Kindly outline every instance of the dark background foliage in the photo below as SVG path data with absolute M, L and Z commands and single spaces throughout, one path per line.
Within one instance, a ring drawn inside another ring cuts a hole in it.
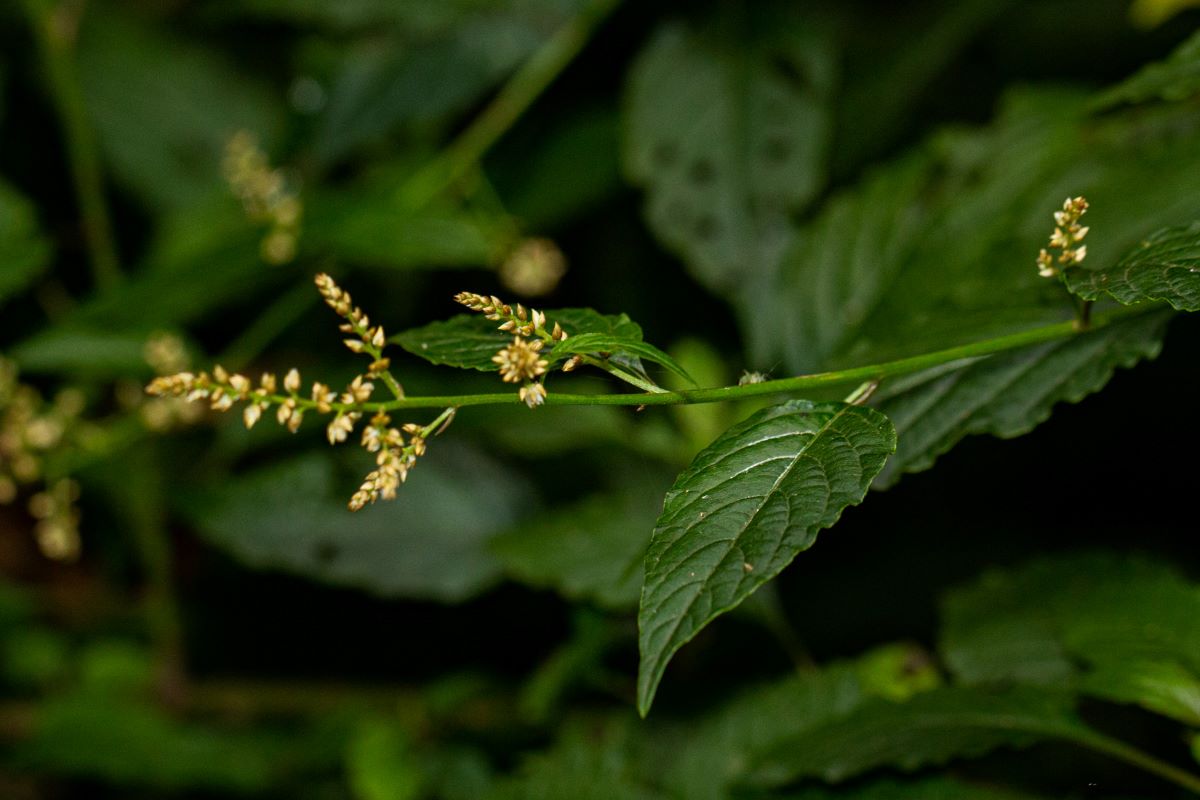
M 290 439 L 266 422 L 247 434 L 233 415 L 112 446 L 81 468 L 82 559 L 65 565 L 39 555 L 24 504 L 0 506 L 1 795 L 8 797 L 559 797 L 580 780 L 599 797 L 660 796 L 628 775 L 657 772 L 653 756 L 611 755 L 631 720 L 637 653 L 631 597 L 603 583 L 572 589 L 572 568 L 529 566 L 521 554 L 579 542 L 572 519 L 605 541 L 644 543 L 671 478 L 708 439 L 751 409 L 741 406 L 684 410 L 471 410 L 435 443 L 396 506 L 337 516 L 368 464 L 349 447 L 331 456 L 315 426 Z M 714 285 L 645 220 L 646 193 L 623 166 L 631 68 L 660 28 L 677 20 L 718 26 L 745 10 L 736 3 L 624 2 L 598 27 L 580 53 L 474 166 L 418 210 L 396 200 L 396 189 L 456 139 L 523 62 L 588 5 L 574 0 L 318 3 L 299 0 L 88 1 L 68 60 L 81 88 L 85 122 L 95 135 L 124 283 L 104 290 L 94 282 L 61 121 L 29 21 L 50 8 L 34 1 L 0 7 L 0 180 L 28 200 L 50 259 L 17 292 L 0 292 L 0 348 L 44 394 L 78 384 L 106 431 L 138 417 L 113 387 L 151 377 L 140 344 L 155 330 L 183 335 L 199 367 L 231 349 L 250 356 L 249 370 L 299 368 L 336 386 L 354 374 L 327 309 L 299 298 L 317 270 L 330 270 L 391 333 L 450 316 L 457 290 L 510 295 L 495 271 L 520 235 L 550 236 L 570 261 L 565 279 L 537 305 L 629 313 L 655 342 L 716 383 L 733 383 L 744 368 L 789 375 L 786 349 L 751 344 L 745 304 Z M 648 725 L 665 725 L 661 748 L 745 687 L 791 673 L 797 648 L 822 666 L 894 641 L 931 651 L 939 639 L 941 598 L 987 570 L 1083 549 L 1147 555 L 1200 579 L 1189 500 L 1200 433 L 1193 410 L 1200 322 L 1183 314 L 1172 322 L 1161 357 L 1117 373 L 1102 393 L 1055 407 L 1052 419 L 1018 440 L 971 436 L 927 470 L 851 509 L 745 613 L 721 618 L 675 657 Z M 810 3 L 796 13 L 836 51 L 830 139 L 816 202 L 790 210 L 789 225 L 806 226 L 833 197 L 946 130 L 989 125 L 1015 86 L 1097 91 L 1170 54 L 1200 19 L 1187 10 L 1150 29 L 1131 24 L 1128 3 L 1063 0 L 1032 4 L 991 2 Z M 1065 745 L 1044 744 L 957 764 L 947 774 L 1053 797 L 1166 797 L 1159 779 Z M 220 177 L 220 148 L 237 129 L 250 128 L 304 199 L 298 257 L 272 266 L 258 257 L 262 228 L 249 222 Z M 1188 763 L 1178 728 L 1141 710 L 1098 703 L 1083 708 L 1090 721 L 1178 764 Z M 493 376 L 462 375 L 395 358 L 410 394 L 497 389 Z M 830 797 L 887 797 L 862 778 L 830 789 Z M 273 312 L 261 343 L 240 337 Z M 590 517 L 573 504 L 598 496 Z

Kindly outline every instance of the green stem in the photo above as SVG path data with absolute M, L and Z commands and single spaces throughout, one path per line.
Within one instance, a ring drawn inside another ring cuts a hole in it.
M 478 116 L 439 156 L 414 175 L 400 190 L 402 199 L 410 207 L 422 207 L 432 198 L 464 176 L 477 165 L 485 152 L 502 136 L 567 66 L 583 48 L 597 27 L 617 5 L 619 0 L 593 0 L 587 8 L 558 31 L 519 69 Z
M 52 99 L 63 128 L 66 149 L 79 206 L 95 283 L 102 288 L 111 285 L 120 279 L 120 269 L 103 189 L 103 177 L 95 138 L 89 122 L 85 100 L 74 68 L 73 55 L 78 24 L 83 11 L 83 2 L 53 4 L 47 0 L 25 0 L 25 10 L 36 38 Z
M 280 296 L 243 332 L 226 348 L 216 361 L 234 371 L 240 371 L 260 355 L 270 343 L 290 327 L 315 303 L 318 296 L 306 281 Z
M 1075 322 L 1071 320 L 920 355 L 871 365 L 742 385 L 675 391 L 616 394 L 581 395 L 555 392 L 547 394 L 546 405 L 662 406 L 707 403 L 810 391 L 816 389 L 863 383 L 920 371 L 950 363 L 978 358 L 1022 347 L 1082 335 Z M 372 402 L 356 405 L 332 404 L 339 411 L 389 411 L 401 409 L 513 404 L 520 402 L 516 392 L 434 396 L 412 396 L 385 402 Z M 1119 306 L 1093 316 L 1089 331 L 1093 331 L 1127 317 L 1144 313 L 1159 306 Z M 265 398 L 274 403 L 285 402 L 287 397 L 277 395 Z M 316 405 L 303 398 L 297 398 L 299 406 L 307 408 Z

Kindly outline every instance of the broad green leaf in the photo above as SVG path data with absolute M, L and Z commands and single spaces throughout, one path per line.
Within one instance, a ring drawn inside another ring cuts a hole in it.
M 784 3 L 755 3 L 725 6 L 700 29 L 671 21 L 657 32 L 633 64 L 626 101 L 625 170 L 632 180 L 646 189 L 646 218 L 657 236 L 684 260 L 695 276 L 712 289 L 731 289 L 751 274 L 761 274 L 778 258 L 790 234 L 790 215 L 804 207 L 822 187 L 831 126 L 828 100 L 833 82 L 833 56 L 812 22 Z
M 1141 559 L 1102 553 L 1086 553 L 1041 559 L 1019 569 L 988 573 L 977 584 L 952 592 L 944 602 L 941 647 L 946 663 L 960 680 L 972 684 L 1018 682 L 1045 685 L 1078 685 L 1083 691 L 1120 702 L 1132 702 L 1185 721 L 1200 721 L 1200 585 L 1184 580 L 1170 567 Z
M 570 599 L 593 601 L 605 607 L 623 610 L 636 607 L 643 579 L 643 561 L 654 521 L 661 510 L 663 489 L 668 483 L 642 475 L 638 482 L 626 481 L 618 489 L 539 515 L 493 540 L 493 548 L 511 576 L 529 585 L 551 587 Z
M 34 207 L 27 199 L 5 182 L 0 181 L 0 303 L 23 290 L 38 276 L 48 263 L 51 255 L 51 247 L 39 231 Z
M 84 15 L 78 50 L 79 74 L 89 113 L 116 180 L 133 188 L 152 207 L 183 208 L 203 199 L 222 184 L 220 160 L 229 137 L 240 130 L 247 130 L 269 143 L 279 130 L 282 116 L 281 99 L 250 75 L 242 73 L 211 50 L 168 35 L 169 25 L 148 26 L 131 15 L 117 15 L 97 6 Z
M 551 353 L 556 360 L 575 354 L 623 355 L 656 363 L 694 386 L 695 382 L 687 372 L 670 356 L 656 347 L 635 338 L 616 336 L 599 333 L 582 333 L 571 336 L 555 345 Z
M 1088 300 L 1096 300 L 1106 295 L 1125 305 L 1146 301 L 1165 301 L 1179 311 L 1200 311 L 1200 221 L 1189 225 L 1159 230 L 1150 235 L 1110 269 L 1079 269 L 1066 271 L 1066 282 L 1071 291 Z
M 347 746 L 347 778 L 357 800 L 415 800 L 422 795 L 422 771 L 414 753 L 409 732 L 396 721 L 383 717 L 367 716 L 359 722 Z
M 730 429 L 697 456 L 668 492 L 646 556 L 646 575 L 639 614 L 641 660 L 638 683 L 638 707 L 645 715 L 670 656 L 716 616 L 736 606 L 752 592 L 780 572 L 798 553 L 812 545 L 818 531 L 834 524 L 845 507 L 860 502 L 896 445 L 894 426 L 884 415 L 871 409 L 837 403 L 816 404 L 794 400 L 762 410 Z
M 287 570 L 325 582 L 358 587 L 383 596 L 429 598 L 447 602 L 461 601 L 497 582 L 503 568 L 488 546 L 492 538 L 528 513 L 533 502 L 529 486 L 514 471 L 475 451 L 439 440 L 410 476 L 396 500 L 380 503 L 353 515 L 346 511 L 346 500 L 360 479 L 335 480 L 333 465 L 326 455 L 314 454 L 249 473 L 187 497 L 183 510 L 204 537 L 252 566 Z
M 1009 95 L 996 121 L 984 128 L 945 130 L 908 155 L 868 175 L 862 183 L 837 196 L 797 233 L 795 244 L 768 280 L 750 283 L 734 296 L 757 365 L 784 361 L 789 371 L 808 372 L 879 362 L 979 340 L 1061 320 L 1066 306 L 1059 286 L 1038 276 L 1032 260 L 1053 226 L 1051 214 L 1067 195 L 1084 194 L 1091 202 L 1088 264 L 1114 264 L 1151 229 L 1194 221 L 1193 177 L 1200 169 L 1200 120 L 1185 102 L 1094 117 L 1085 115 L 1087 96 L 1061 91 L 1025 91 Z
M 461 314 L 448 319 L 397 334 L 390 339 L 407 351 L 435 364 L 492 372 L 498 368 L 491 358 L 510 341 L 512 336 L 498 329 L 498 323 L 486 319 L 482 314 Z M 642 329 L 625 315 L 603 315 L 589 308 L 553 310 L 545 312 L 549 323 L 558 322 L 571 336 L 593 333 L 609 338 L 619 338 L 626 341 L 641 341 Z
M 1105 109 L 1128 103 L 1143 103 L 1150 100 L 1178 101 L 1187 99 L 1200 91 L 1200 33 L 1195 33 L 1180 45 L 1166 60 L 1147 65 L 1132 76 L 1106 91 L 1097 98 L 1094 105 L 1098 109 Z
M 1074 715 L 1070 694 L 1024 687 L 1002 692 L 990 692 L 972 688 L 949 687 L 922 693 L 900 703 L 879 700 L 866 703 L 848 715 L 814 727 L 777 742 L 757 757 L 751 780 L 762 785 L 778 785 L 809 776 L 836 783 L 884 766 L 910 771 L 929 765 L 940 765 L 956 759 L 977 757 L 1000 747 L 1024 747 L 1048 738 L 1089 743 L 1101 737 L 1087 729 Z
M 1117 367 L 1132 368 L 1139 360 L 1156 358 L 1170 313 L 1152 311 L 1065 339 L 1022 348 L 980 359 L 960 368 L 944 370 L 902 381 L 899 388 L 879 401 L 878 406 L 894 423 L 899 436 L 896 453 L 875 482 L 880 489 L 892 486 L 905 473 L 924 470 L 968 434 L 987 434 L 1008 438 L 1025 434 L 1047 419 L 1057 402 L 1076 402 L 1105 386 Z

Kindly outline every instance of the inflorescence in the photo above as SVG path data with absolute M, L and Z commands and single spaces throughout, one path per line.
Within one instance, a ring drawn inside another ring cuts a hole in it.
M 326 437 L 331 445 L 347 441 L 360 421 L 371 412 L 359 438 L 362 448 L 375 455 L 376 465 L 350 500 L 350 510 L 358 510 L 379 499 L 392 499 L 417 460 L 426 450 L 426 439 L 450 421 L 454 410 L 448 409 L 428 426 L 408 422 L 395 428 L 389 415 L 369 403 L 377 381 L 382 381 L 398 399 L 404 392 L 389 370 L 390 360 L 382 354 L 387 342 L 381 325 L 372 325 L 367 316 L 329 276 L 321 273 L 314 281 L 327 304 L 344 320 L 340 330 L 353 336 L 344 340 L 348 349 L 373 359 L 365 375 L 358 375 L 339 393 L 321 382 L 311 382 L 306 393 L 299 370 L 292 368 L 280 381 L 274 373 L 263 373 L 256 383 L 245 375 L 229 372 L 218 365 L 209 372 L 183 372 L 157 378 L 146 387 L 150 395 L 182 397 L 190 401 L 207 401 L 213 410 L 225 411 L 242 402 L 242 419 L 247 428 L 251 428 L 272 408 L 276 421 L 293 433 L 299 430 L 307 413 L 333 417 L 326 425 Z
M 1040 277 L 1054 277 L 1060 275 L 1062 271 L 1083 261 L 1087 253 L 1087 246 L 1080 244 L 1089 231 L 1088 227 L 1079 225 L 1079 221 L 1088 208 L 1088 202 L 1083 196 L 1065 199 L 1062 209 L 1053 213 L 1056 226 L 1049 239 L 1049 249 L 1058 251 L 1057 257 L 1045 248 L 1041 249 L 1036 259 Z
M 518 396 L 530 409 L 540 406 L 547 397 L 543 379 L 550 363 L 540 355 L 544 347 L 565 340 L 569 336 L 556 321 L 551 327 L 542 312 L 526 308 L 519 303 L 514 307 L 504 303 L 494 296 L 485 296 L 463 291 L 455 296 L 455 300 L 469 309 L 483 313 L 487 319 L 501 322 L 497 330 L 514 334 L 512 343 L 500 350 L 492 359 L 498 366 L 502 381 L 509 383 L 522 383 Z M 580 362 L 580 357 L 574 356 L 566 361 L 561 369 L 570 373 Z

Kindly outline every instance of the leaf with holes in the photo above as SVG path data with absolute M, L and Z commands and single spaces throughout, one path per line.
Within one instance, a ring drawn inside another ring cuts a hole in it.
M 904 379 L 878 401 L 878 407 L 894 421 L 900 439 L 896 453 L 875 482 L 882 489 L 895 484 L 904 473 L 924 470 L 967 435 L 984 433 L 1007 438 L 1023 435 L 1048 418 L 1056 402 L 1076 402 L 1105 386 L 1117 367 L 1129 368 L 1141 360 L 1157 357 L 1170 312 L 1150 312 L 1063 340 L 1030 346 L 981 359 L 956 370 L 942 369 Z
M 513 336 L 497 329 L 499 324 L 479 314 L 461 314 L 451 318 L 397 334 L 390 339 L 407 351 L 435 364 L 491 372 L 497 370 L 492 358 Z M 588 308 L 571 308 L 545 311 L 549 325 L 558 322 L 571 336 L 592 334 L 609 339 L 617 339 L 631 344 L 641 342 L 642 332 L 641 327 L 624 314 L 605 315 Z
M 1068 289 L 1087 300 L 1098 300 L 1106 295 L 1125 305 L 1148 301 L 1164 301 L 1179 311 L 1200 311 L 1200 221 L 1189 225 L 1163 229 L 1151 234 L 1110 269 L 1074 270 L 1065 273 Z
M 896 445 L 894 426 L 884 415 L 871 409 L 843 404 L 791 401 L 759 411 L 718 438 L 695 458 L 668 492 L 646 556 L 646 575 L 639 614 L 641 661 L 638 682 L 638 710 L 646 714 L 670 656 L 717 616 L 733 608 L 787 566 L 798 553 L 812 545 L 818 531 L 834 524 L 845 507 L 859 503 Z
M 577 354 L 597 354 L 606 358 L 611 355 L 620 355 L 642 359 L 658 364 L 694 386 L 695 382 L 691 377 L 674 359 L 660 349 L 638 339 L 595 333 L 584 333 L 570 337 L 556 345 L 550 353 L 555 360 Z
M 646 188 L 646 217 L 658 237 L 681 256 L 696 276 L 711 288 L 731 289 L 751 271 L 763 269 L 782 252 L 790 231 L 789 215 L 810 202 L 824 182 L 823 164 L 830 136 L 829 96 L 832 83 L 832 54 L 810 23 L 779 2 L 729 5 L 702 30 L 671 22 L 660 29 L 633 65 L 626 106 L 625 170 L 634 182 Z

